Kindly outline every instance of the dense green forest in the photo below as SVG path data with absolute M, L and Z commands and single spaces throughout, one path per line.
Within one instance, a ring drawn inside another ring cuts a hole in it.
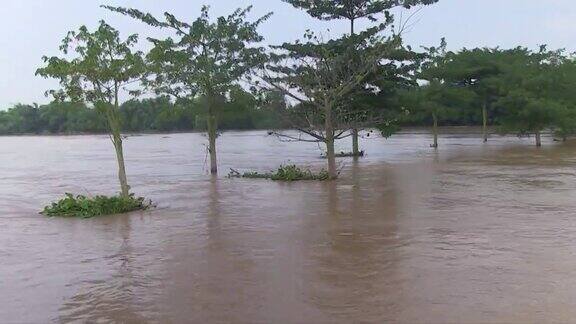
M 45 135 L 62 134 L 99 134 L 108 132 L 105 116 L 97 110 L 82 103 L 66 102 L 53 102 L 45 105 L 30 104 L 18 104 L 0 112 L 0 135 L 10 135 L 33 134 Z M 205 131 L 205 109 L 201 99 L 189 104 L 176 104 L 167 97 L 161 97 L 130 100 L 121 105 L 122 127 L 123 131 L 128 133 Z M 225 102 L 219 118 L 219 129 L 225 130 L 280 129 L 291 128 L 283 119 L 286 105 L 282 98 L 263 104 L 249 93 L 242 93 L 232 101 Z M 482 122 L 480 115 L 471 110 L 462 110 L 454 114 L 446 116 L 443 124 L 452 126 L 473 125 L 480 126 Z M 403 126 L 428 126 L 431 122 L 431 117 L 419 115 L 398 122 Z
M 83 103 L 55 101 L 46 105 L 36 105 L 18 104 L 6 110 L 0 112 L 0 135 L 29 134 L 59 134 L 108 133 L 108 128 L 104 114 L 98 110 Z M 154 98 L 134 99 L 124 102 L 120 107 L 123 132 L 171 132 L 202 131 L 206 129 L 205 114 L 206 107 L 203 98 L 198 98 L 191 102 L 176 102 L 165 95 Z M 262 96 L 255 96 L 248 92 L 238 89 L 231 92 L 229 98 L 221 98 L 220 102 L 221 108 L 218 120 L 219 128 L 225 130 L 236 129 L 240 130 L 251 129 L 276 129 L 288 127 L 282 120 L 282 115 L 287 106 L 282 95 L 272 92 L 267 93 Z
M 520 47 L 511 49 L 489 48 L 463 49 L 454 53 L 446 50 L 446 42 L 437 47 L 427 48 L 422 53 L 404 52 L 402 56 L 410 56 L 411 65 L 398 65 L 379 72 L 371 82 L 379 87 L 378 91 L 355 92 L 337 104 L 344 108 L 337 110 L 348 119 L 339 118 L 338 129 L 345 130 L 355 127 L 364 128 L 380 128 L 387 137 L 404 126 L 482 126 L 495 128 L 502 133 L 540 136 L 541 131 L 550 130 L 563 139 L 576 133 L 576 101 L 572 89 L 576 88 L 576 59 L 562 50 L 553 51 L 543 47 L 535 51 Z M 249 91 L 237 85 L 211 101 L 218 107 L 215 114 L 219 130 L 280 129 L 298 129 L 305 132 L 307 127 L 321 128 L 323 117 L 316 121 L 311 121 L 310 109 L 306 103 L 291 100 L 288 92 L 280 90 Z M 101 110 L 81 101 L 54 100 L 50 105 L 19 104 L 0 111 L 0 135 L 105 133 L 109 131 L 105 115 Z M 205 131 L 207 127 L 208 103 L 205 96 L 191 96 L 181 99 L 162 94 L 153 98 L 134 98 L 123 103 L 119 108 L 122 132 L 170 132 Z
M 17 104 L 4 110 L 0 110 L 0 135 L 39 134 L 96 134 L 108 132 L 105 116 L 97 109 L 80 102 L 63 102 L 55 101 L 46 105 L 28 104 Z M 160 96 L 154 98 L 132 99 L 122 104 L 120 108 L 123 131 L 128 133 L 149 132 L 181 132 L 206 130 L 206 105 L 203 98 L 198 98 L 191 102 L 176 102 L 167 96 Z M 230 98 L 221 98 L 218 125 L 221 130 L 283 129 L 295 127 L 288 117 L 288 112 L 297 108 L 289 108 L 283 95 L 278 92 L 269 92 L 262 96 L 257 96 L 241 89 L 231 92 Z M 443 126 L 482 126 L 483 120 L 481 99 L 468 91 L 479 87 L 479 83 L 473 87 L 467 88 L 464 80 L 459 80 L 449 86 L 444 85 L 437 91 L 442 94 L 438 100 L 442 102 L 439 124 Z M 431 91 L 429 84 L 413 87 L 397 89 L 392 98 L 382 98 L 381 105 L 394 116 L 394 123 L 402 127 L 416 126 L 433 126 L 433 115 L 424 107 L 433 107 L 432 103 L 426 101 L 423 95 L 423 91 Z M 525 114 L 534 107 L 513 105 L 513 96 L 503 95 L 503 90 L 493 90 L 500 93 L 489 98 L 487 123 L 502 132 L 516 133 L 521 134 L 527 132 L 521 127 L 513 127 L 519 119 L 513 118 L 512 114 Z M 576 130 L 576 123 L 572 123 L 576 109 L 572 109 L 572 101 L 567 98 L 572 93 L 567 90 L 559 94 L 551 93 L 556 100 L 564 103 L 563 111 L 558 115 L 558 107 L 551 106 L 543 111 L 556 112 L 557 117 L 546 126 L 553 128 L 560 134 L 572 135 Z M 557 75 L 557 79 L 571 77 L 576 80 L 576 66 L 564 66 L 566 71 Z M 550 88 L 562 89 L 567 87 L 567 82 L 561 84 L 550 84 Z M 475 65 L 476 73 L 485 73 L 488 68 Z M 459 94 L 447 94 L 449 88 L 460 90 Z M 493 71 L 499 63 L 495 60 L 491 62 Z M 491 76 L 490 82 L 497 83 L 497 78 Z M 374 122 L 373 127 L 380 126 Z

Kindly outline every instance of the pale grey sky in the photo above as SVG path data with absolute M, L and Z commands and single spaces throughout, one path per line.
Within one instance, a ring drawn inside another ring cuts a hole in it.
M 234 8 L 254 5 L 254 17 L 273 10 L 274 15 L 260 30 L 270 44 L 297 39 L 306 29 L 323 30 L 330 28 L 332 34 L 337 35 L 346 31 L 348 27 L 344 21 L 330 23 L 320 22 L 278 0 L 54 0 L 2 0 L 0 20 L 0 109 L 5 109 L 16 103 L 45 103 L 50 100 L 43 95 L 46 89 L 58 87 L 54 81 L 44 80 L 33 75 L 40 65 L 42 55 L 56 55 L 60 41 L 68 30 L 76 29 L 83 24 L 93 26 L 102 18 L 125 34 L 140 33 L 145 44 L 144 37 L 157 32 L 141 23 L 99 8 L 101 4 L 119 5 L 137 8 L 160 15 L 167 10 L 184 19 L 193 20 L 198 16 L 202 4 L 211 5 L 213 16 L 229 14 Z M 405 36 L 406 42 L 416 47 L 423 45 L 428 46 L 438 44 L 441 37 L 446 37 L 451 50 L 463 47 L 492 46 L 510 47 L 521 46 L 535 47 L 540 44 L 547 44 L 552 48 L 576 49 L 576 0 L 440 0 L 438 4 L 427 7 L 418 14 L 418 22 Z

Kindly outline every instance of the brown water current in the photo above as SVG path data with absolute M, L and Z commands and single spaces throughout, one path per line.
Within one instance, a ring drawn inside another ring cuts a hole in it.
M 363 139 L 362 146 L 369 155 L 359 161 L 341 159 L 342 177 L 336 182 L 277 183 L 264 180 L 226 179 L 228 169 L 268 171 L 283 163 L 294 163 L 318 169 L 325 165 L 315 144 L 281 142 L 263 132 L 227 132 L 219 139 L 221 176 L 215 180 L 207 175 L 205 137 L 199 134 L 149 135 L 127 138 L 125 152 L 129 179 L 134 192 L 158 203 L 157 210 L 88 220 L 48 218 L 38 215 L 39 208 L 67 193 L 112 194 L 118 190 L 113 149 L 107 136 L 35 137 L 0 137 L 0 323 L 94 322 L 221 323 L 511 323 L 576 322 L 576 142 L 556 143 L 547 138 L 542 149 L 535 148 L 532 140 L 497 136 L 484 145 L 478 135 L 453 134 L 442 137 L 439 151 L 431 150 L 429 133 L 404 133 L 387 140 L 379 138 Z M 340 150 L 351 145 L 342 141 Z

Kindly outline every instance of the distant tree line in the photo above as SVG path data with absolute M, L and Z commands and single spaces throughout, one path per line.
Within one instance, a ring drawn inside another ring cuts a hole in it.
M 108 132 L 105 116 L 95 108 L 76 102 L 55 102 L 46 105 L 28 104 L 17 104 L 5 110 L 0 111 L 0 135 L 19 135 L 28 134 L 45 135 L 78 134 L 102 134 Z M 128 133 L 206 131 L 205 113 L 205 105 L 201 97 L 190 104 L 176 103 L 165 96 L 160 97 L 141 99 L 132 99 L 120 105 L 120 113 L 122 117 L 122 131 Z M 248 92 L 238 92 L 235 97 L 224 102 L 219 118 L 219 130 L 252 130 L 256 129 L 273 130 L 284 129 L 293 127 L 284 118 L 287 108 L 283 96 L 272 92 L 264 103 Z M 459 109 L 443 116 L 442 126 L 482 126 L 482 116 L 472 109 Z M 432 117 L 421 114 L 413 114 L 398 121 L 399 126 L 429 126 L 432 122 Z M 504 117 L 502 112 L 495 111 L 492 117 L 496 120 L 494 125 L 498 125 L 498 120 Z
M 18 104 L 6 110 L 0 112 L 0 135 L 37 134 L 91 134 L 108 133 L 108 128 L 105 115 L 97 108 L 80 102 L 63 102 L 56 101 L 45 105 L 36 105 Z M 160 96 L 155 98 L 133 99 L 120 105 L 121 126 L 122 132 L 173 132 L 206 131 L 206 107 L 204 97 L 199 97 L 189 102 L 180 102 L 172 100 L 166 96 Z M 273 92 L 266 93 L 262 96 L 256 96 L 241 89 L 236 89 L 230 92 L 229 98 L 220 98 L 221 107 L 218 118 L 219 129 L 226 130 L 270 129 L 281 129 L 289 126 L 282 119 L 286 104 L 283 95 Z
M 509 133 L 534 137 L 536 146 L 542 146 L 541 135 L 543 131 L 551 131 L 559 138 L 565 140 L 576 133 L 576 98 L 572 89 L 576 88 L 576 57 L 561 50 L 549 50 L 543 45 L 536 51 L 521 47 L 510 49 L 488 48 L 465 49 L 455 52 L 446 51 L 446 43 L 444 39 L 439 47 L 427 48 L 428 54 L 415 74 L 420 85 L 402 90 L 398 97 L 409 116 L 403 120 L 420 120 L 428 117 L 429 125 L 433 126 L 435 137 L 433 146 L 437 147 L 437 128 L 439 124 L 479 124 L 483 126 L 483 140 L 487 143 L 489 136 L 489 125 L 496 126 L 499 133 Z

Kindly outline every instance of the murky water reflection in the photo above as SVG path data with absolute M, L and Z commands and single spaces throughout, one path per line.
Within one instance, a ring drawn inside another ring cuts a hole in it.
M 66 192 L 112 193 L 117 191 L 112 147 L 106 136 L 72 137 L 0 137 L 0 275 L 0 317 L 3 322 L 198 322 L 326 323 L 345 322 L 567 322 L 576 318 L 576 176 L 576 142 L 547 144 L 543 149 L 533 148 L 529 139 L 498 137 L 485 146 L 474 136 L 453 135 L 444 138 L 439 152 L 431 151 L 427 134 L 402 134 L 389 140 L 371 139 L 362 142 L 369 155 L 357 163 L 344 159 L 341 179 L 334 183 L 301 182 L 291 184 L 207 177 L 203 136 L 195 134 L 133 136 L 126 141 L 128 172 L 134 191 L 159 203 L 159 208 L 150 212 L 88 220 L 47 219 L 37 215 L 38 208 Z M 262 132 L 226 133 L 220 140 L 222 171 L 229 168 L 269 170 L 283 163 L 292 162 L 318 168 L 323 166 L 317 145 L 281 143 Z

